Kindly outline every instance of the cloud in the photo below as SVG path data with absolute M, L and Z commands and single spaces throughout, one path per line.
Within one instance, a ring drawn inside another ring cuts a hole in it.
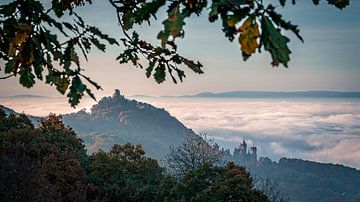
M 89 109 L 92 105 L 96 103 L 94 100 L 85 96 L 76 108 L 72 108 L 68 102 L 67 98 L 64 97 L 58 98 L 8 98 L 6 97 L 0 98 L 0 104 L 15 110 L 17 112 L 28 114 L 36 116 L 47 116 L 50 112 L 57 114 L 63 114 L 75 112 L 85 108 Z
M 297 158 L 301 158 L 323 162 L 339 163 L 355 167 L 360 168 L 360 104 L 359 100 L 287 100 L 283 101 L 279 100 L 240 100 L 198 99 L 177 100 L 175 99 L 153 99 L 148 101 L 157 106 L 163 107 L 187 126 L 197 131 L 206 130 L 222 147 L 227 147 L 232 149 L 237 146 L 240 142 L 244 138 L 259 147 L 259 154 L 270 157 L 276 160 L 284 156 Z

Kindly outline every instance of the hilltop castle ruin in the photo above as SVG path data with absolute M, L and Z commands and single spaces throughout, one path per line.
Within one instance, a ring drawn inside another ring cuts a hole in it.
M 234 163 L 242 165 L 248 162 L 256 162 L 257 160 L 257 147 L 253 146 L 252 146 L 248 148 L 246 141 L 243 138 L 243 140 L 238 147 L 234 149 L 233 154 L 231 154 L 229 149 L 223 150 L 225 149 L 222 149 L 223 157 L 225 161 L 233 161 Z

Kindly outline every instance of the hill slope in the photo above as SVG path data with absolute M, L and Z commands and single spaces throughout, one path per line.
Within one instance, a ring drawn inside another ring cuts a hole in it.
M 346 166 L 327 163 L 321 163 L 298 159 L 283 158 L 276 162 L 271 161 L 268 157 L 260 158 L 260 161 L 244 164 L 254 176 L 264 179 L 268 178 L 277 182 L 284 193 L 290 197 L 290 201 L 299 202 L 305 201 L 310 202 L 355 202 L 360 201 L 360 171 Z
M 68 114 L 63 116 L 64 123 L 69 125 L 82 137 L 91 153 L 99 149 L 109 149 L 112 145 L 116 143 L 120 144 L 128 142 L 138 144 L 142 144 L 147 154 L 153 157 L 158 158 L 167 153 L 170 145 L 178 145 L 184 141 L 184 136 L 188 133 L 194 133 L 189 129 L 163 109 L 160 109 L 148 104 L 127 99 L 117 90 L 112 97 L 104 97 L 95 105 L 91 109 L 90 113 L 83 110 L 76 113 Z

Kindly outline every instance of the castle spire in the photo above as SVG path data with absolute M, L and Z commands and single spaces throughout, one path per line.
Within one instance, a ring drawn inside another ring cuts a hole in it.
M 243 138 L 242 145 L 246 145 L 246 141 L 245 140 L 243 136 Z
M 119 89 L 115 89 L 115 91 L 113 95 L 113 97 L 120 97 L 121 95 L 120 90 Z

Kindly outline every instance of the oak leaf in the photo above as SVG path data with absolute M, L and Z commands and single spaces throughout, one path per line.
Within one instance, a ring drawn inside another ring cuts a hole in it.
M 242 25 L 238 30 L 241 33 L 239 37 L 239 41 L 244 58 L 245 59 L 246 59 L 253 53 L 254 53 L 259 46 L 257 40 L 260 36 L 260 34 L 257 22 L 251 17 L 249 17 Z

